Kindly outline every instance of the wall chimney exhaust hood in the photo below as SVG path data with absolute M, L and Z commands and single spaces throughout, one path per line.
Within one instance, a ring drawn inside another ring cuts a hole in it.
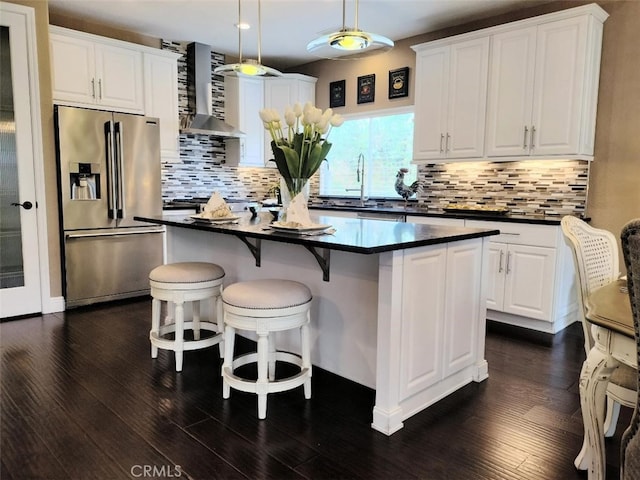
M 212 104 L 211 85 L 211 48 L 207 45 L 194 42 L 187 45 L 187 89 L 189 110 L 196 113 L 182 116 L 180 120 L 180 133 L 201 134 L 235 138 L 243 137 L 246 135 L 233 126 L 212 115 L 211 108 Z

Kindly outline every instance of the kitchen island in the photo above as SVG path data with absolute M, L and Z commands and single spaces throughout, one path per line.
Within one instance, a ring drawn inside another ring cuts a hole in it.
M 404 420 L 472 381 L 480 382 L 488 377 L 488 368 L 484 356 L 486 309 L 485 277 L 487 273 L 488 238 L 499 233 L 495 230 L 432 226 L 408 223 L 320 216 L 313 220 L 335 227 L 335 234 L 307 235 L 276 231 L 270 228 L 270 214 L 263 214 L 253 218 L 247 212 L 234 224 L 209 224 L 178 216 L 135 217 L 139 220 L 167 226 L 166 261 L 210 261 L 220 264 L 226 271 L 226 284 L 252 279 L 290 278 L 307 284 L 314 296 L 311 314 L 312 364 L 376 390 L 372 428 L 389 435 L 402 428 Z M 296 338 L 283 333 L 278 339 L 279 348 L 299 352 Z

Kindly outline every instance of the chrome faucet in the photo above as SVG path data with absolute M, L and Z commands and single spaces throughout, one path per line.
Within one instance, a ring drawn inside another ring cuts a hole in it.
M 353 189 L 348 188 L 344 190 L 348 192 L 351 191 L 360 191 L 360 205 L 364 206 L 368 198 L 365 194 L 365 188 L 364 181 L 365 177 L 364 162 L 364 156 L 361 152 L 358 157 L 357 169 L 356 170 L 357 180 L 360 184 L 360 189 L 351 188 Z

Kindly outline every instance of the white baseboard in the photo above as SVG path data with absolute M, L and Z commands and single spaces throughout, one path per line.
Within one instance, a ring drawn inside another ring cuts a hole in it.
M 42 314 L 61 312 L 65 311 L 65 302 L 64 297 L 60 296 L 61 297 L 51 297 L 43 303 L 42 308 Z

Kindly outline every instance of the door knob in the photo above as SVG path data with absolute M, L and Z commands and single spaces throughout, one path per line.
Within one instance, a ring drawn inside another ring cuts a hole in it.
M 23 203 L 11 203 L 12 206 L 21 206 L 26 210 L 32 209 L 33 205 L 31 202 L 27 201 L 26 201 Z

